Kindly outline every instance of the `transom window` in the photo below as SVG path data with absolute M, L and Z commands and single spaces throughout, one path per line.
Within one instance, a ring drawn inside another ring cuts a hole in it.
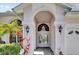
M 45 30 L 45 31 L 49 31 L 49 28 L 47 24 L 40 24 L 38 27 L 38 31 L 41 31 L 44 26 Z

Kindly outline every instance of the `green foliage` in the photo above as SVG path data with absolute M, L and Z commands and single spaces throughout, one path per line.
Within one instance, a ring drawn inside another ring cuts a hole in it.
M 15 19 L 9 24 L 5 24 L 7 23 L 0 22 L 0 36 L 2 36 L 7 33 L 11 33 L 13 31 L 18 32 L 22 30 L 22 27 L 17 24 L 17 20 Z
M 20 49 L 19 45 L 14 43 L 10 44 L 0 44 L 0 55 L 19 55 Z

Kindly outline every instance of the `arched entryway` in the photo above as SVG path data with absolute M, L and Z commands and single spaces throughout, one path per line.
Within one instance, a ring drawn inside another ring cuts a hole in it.
M 54 51 L 55 43 L 55 35 L 54 37 L 55 33 L 54 28 L 55 30 L 54 24 L 54 20 L 55 20 L 54 16 L 51 12 L 47 11 L 39 11 L 35 16 L 34 18 L 36 26 L 36 47 L 42 47 L 43 49 L 43 47 L 47 48 L 47 47 L 51 48 L 52 51 Z

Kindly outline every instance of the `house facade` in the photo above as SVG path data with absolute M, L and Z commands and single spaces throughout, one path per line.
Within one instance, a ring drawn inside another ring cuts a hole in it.
M 34 49 L 36 49 L 36 47 L 49 47 L 53 50 L 51 51 L 54 51 L 54 54 L 59 54 L 59 50 L 62 50 L 63 54 L 64 52 L 64 39 L 63 41 L 64 37 L 63 34 L 64 36 L 64 7 L 62 6 L 61 8 L 59 5 L 53 4 L 32 4 L 30 5 L 26 7 L 25 6 L 23 10 L 24 12 L 24 18 L 22 23 L 23 27 L 23 34 L 24 38 L 26 35 L 25 31 L 26 33 L 26 26 L 29 26 L 30 30 L 29 28 L 30 41 L 30 45 L 29 54 L 33 54 L 34 53 Z M 47 43 L 46 41 L 42 42 L 39 41 L 44 38 L 40 38 L 40 36 L 46 36 L 47 34 L 46 40 L 47 38 Z M 62 33 L 60 35 L 59 28 L 60 26 L 63 27 Z M 43 28 L 44 25 L 44 30 Z
M 26 4 L 21 4 L 17 6 L 14 8 L 13 9 L 13 10 L 16 14 L 21 13 L 22 13 L 22 17 L 21 19 L 23 27 L 23 38 L 25 38 L 27 34 L 27 28 L 26 30 L 27 25 L 29 27 L 29 31 L 28 34 L 30 38 L 30 42 L 29 40 L 30 44 L 29 53 L 27 54 L 31 55 L 33 54 L 35 49 L 38 47 L 50 47 L 52 51 L 53 51 L 55 55 L 59 55 L 60 50 L 64 55 L 72 55 L 76 54 L 76 55 L 78 54 L 79 56 L 79 48 L 78 44 L 79 40 L 78 41 L 79 37 L 79 13 L 78 11 L 74 12 L 76 11 L 71 11 L 72 7 L 70 6 L 72 5 L 64 4 L 59 3 L 61 4 L 51 3 L 52 4 L 48 3 L 50 4 L 46 3 L 42 4 L 43 3 L 33 3 L 35 4 L 31 3 L 24 3 Z M 25 42 L 24 45 L 26 44 Z
M 23 11 L 23 15 L 24 13 L 22 21 L 23 29 L 23 37 L 26 37 L 26 27 L 29 26 L 30 30 L 29 28 L 30 44 L 29 54 L 33 54 L 35 49 L 38 47 L 50 47 L 51 49 L 54 53 L 54 54 L 58 55 L 61 50 L 63 54 L 71 55 L 72 54 L 79 54 L 78 49 L 79 49 L 78 44 L 78 40 L 79 42 L 78 37 L 79 39 L 78 35 L 79 25 L 78 27 L 79 23 L 78 25 L 79 20 L 77 19 L 79 19 L 78 16 L 78 12 L 70 12 L 71 8 L 71 5 L 65 4 L 43 4 L 37 3 L 39 4 L 22 4 L 19 6 L 15 8 L 15 11 L 18 13 Z

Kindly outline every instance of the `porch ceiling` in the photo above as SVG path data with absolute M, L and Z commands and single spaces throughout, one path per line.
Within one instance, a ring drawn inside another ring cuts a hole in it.
M 53 17 L 53 16 L 50 12 L 46 11 L 41 11 L 37 13 L 35 17 L 36 22 L 39 22 L 41 23 L 44 22 L 42 23 L 47 22 L 45 23 L 51 22 L 51 21 Z

